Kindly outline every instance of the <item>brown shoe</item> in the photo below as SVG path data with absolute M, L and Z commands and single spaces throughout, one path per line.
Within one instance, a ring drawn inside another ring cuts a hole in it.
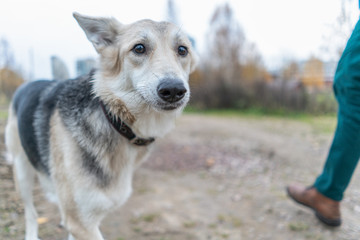
M 340 201 L 335 201 L 325 196 L 320 193 L 313 187 L 309 187 L 307 188 L 303 186 L 299 185 L 291 185 L 287 187 L 287 193 L 292 199 L 298 203 L 310 208 L 314 211 L 316 216 L 320 221 L 329 226 L 335 227 L 341 225 Z

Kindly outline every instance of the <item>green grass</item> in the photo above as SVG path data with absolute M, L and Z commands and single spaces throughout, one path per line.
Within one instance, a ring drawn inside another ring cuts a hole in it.
M 290 222 L 288 226 L 290 230 L 296 232 L 305 231 L 309 229 L 309 225 L 307 223 L 301 222 Z
M 298 121 L 311 125 L 316 133 L 333 133 L 335 129 L 336 125 L 336 113 L 319 115 L 306 113 L 292 112 L 280 111 L 282 110 L 274 111 L 268 111 L 263 109 L 257 108 L 253 108 L 245 110 L 229 109 L 221 109 L 199 110 L 194 108 L 190 106 L 185 109 L 185 114 L 198 114 L 211 116 L 222 117 L 230 117 L 234 118 L 238 117 L 242 118 L 259 119 L 282 119 Z
M 149 214 L 142 216 L 142 220 L 148 223 L 154 222 L 159 216 L 159 214 L 158 214 L 153 213 Z
M 183 225 L 185 228 L 195 228 L 197 225 L 197 223 L 192 221 L 187 221 L 189 222 L 184 222 Z
M 325 115 L 323 116 L 310 116 L 306 118 L 303 119 L 304 122 L 307 123 L 312 126 L 315 133 L 327 133 L 329 134 L 334 132 L 336 128 L 337 120 L 336 116 L 329 116 Z
M 261 108 L 251 108 L 242 110 L 236 109 L 210 109 L 204 110 L 195 108 L 191 106 L 187 106 L 185 109 L 185 113 L 195 113 L 207 115 L 212 115 L 228 117 L 234 117 L 239 116 L 246 117 L 244 116 L 255 117 L 279 117 L 284 118 L 299 119 L 311 117 L 316 116 L 326 116 L 333 117 L 337 115 L 335 113 L 327 114 L 312 114 L 292 111 L 287 111 L 282 109 L 274 110 L 269 110 Z

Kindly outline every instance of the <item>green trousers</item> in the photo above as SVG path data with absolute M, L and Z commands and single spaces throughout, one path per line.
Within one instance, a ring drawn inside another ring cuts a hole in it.
M 315 181 L 314 186 L 320 193 L 334 200 L 341 201 L 353 174 L 360 156 L 360 21 L 359 19 L 338 64 L 334 81 L 334 92 L 339 106 L 338 115 L 338 121 L 336 130 L 330 150 L 322 172 Z

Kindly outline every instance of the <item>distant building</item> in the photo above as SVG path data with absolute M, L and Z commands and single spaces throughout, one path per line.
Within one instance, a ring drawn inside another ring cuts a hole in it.
M 301 70 L 301 81 L 306 87 L 311 88 L 316 88 L 314 89 L 322 88 L 324 85 L 324 76 L 325 78 L 324 69 L 324 62 L 319 59 L 315 57 L 312 57 L 306 61 L 305 62 Z
M 69 72 L 67 67 L 63 60 L 56 56 L 52 56 L 51 59 L 51 66 L 53 79 L 60 80 L 69 79 Z
M 328 62 L 324 62 L 324 81 L 326 86 L 332 86 L 334 79 L 335 74 L 338 63 L 337 61 L 326 61 Z
M 80 59 L 76 61 L 76 66 L 77 76 L 79 76 L 87 74 L 95 67 L 96 63 L 96 61 L 92 58 L 87 58 L 85 59 Z
M 337 61 L 329 61 L 323 62 L 320 60 L 315 58 L 300 63 L 300 80 L 306 87 L 315 88 L 332 87 L 335 74 L 337 66 Z
M 308 90 L 328 89 L 332 87 L 333 83 L 338 62 L 336 61 L 326 61 L 324 62 L 319 59 L 315 58 L 310 58 L 309 60 L 305 61 L 296 62 L 296 68 L 295 66 L 289 74 L 288 68 L 272 70 L 269 77 L 270 81 L 268 82 L 274 82 L 274 84 L 283 84 L 283 80 L 291 82 L 291 84 L 286 84 L 292 87 L 296 86 L 296 85 L 305 87 Z M 286 77 L 284 71 L 288 71 Z

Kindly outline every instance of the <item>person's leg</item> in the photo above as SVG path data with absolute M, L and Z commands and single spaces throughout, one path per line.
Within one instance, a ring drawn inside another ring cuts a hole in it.
M 313 187 L 307 188 L 300 185 L 294 184 L 287 187 L 288 195 L 297 202 L 314 210 L 317 217 L 324 223 L 330 226 L 339 226 L 341 223 L 340 202 L 347 187 L 358 162 L 360 154 L 360 85 L 358 90 L 350 89 L 342 89 L 342 87 L 335 86 L 335 90 L 339 104 L 338 124 L 335 134 L 323 171 L 316 180 Z M 354 101 L 358 102 L 358 106 L 354 104 Z M 349 99 L 351 95 L 351 101 Z
M 327 197 L 337 201 L 341 201 L 344 193 L 351 179 L 353 173 L 357 165 L 360 155 L 360 25 L 358 23 L 339 62 L 335 77 L 334 90 L 339 105 L 337 129 L 326 161 L 322 173 L 318 177 L 314 185 L 318 191 Z
M 350 181 L 359 159 L 360 155 L 360 124 L 359 113 L 354 112 L 354 117 L 349 113 L 346 115 L 339 112 L 338 119 L 338 123 L 334 138 L 326 161 L 322 172 L 315 181 L 314 187 L 325 196 L 336 201 L 341 201 L 344 193 Z M 359 98 L 359 109 L 360 107 L 360 96 Z M 360 95 L 360 90 L 358 94 Z
M 338 120 L 338 124 L 330 150 L 322 172 L 316 180 L 313 186 L 308 188 L 295 184 L 287 187 L 288 194 L 293 200 L 314 210 L 316 215 L 320 221 L 330 226 L 338 226 L 341 224 L 340 203 L 358 162 L 360 155 L 360 22 L 359 20 L 339 62 L 334 81 L 334 91 L 339 105 Z

